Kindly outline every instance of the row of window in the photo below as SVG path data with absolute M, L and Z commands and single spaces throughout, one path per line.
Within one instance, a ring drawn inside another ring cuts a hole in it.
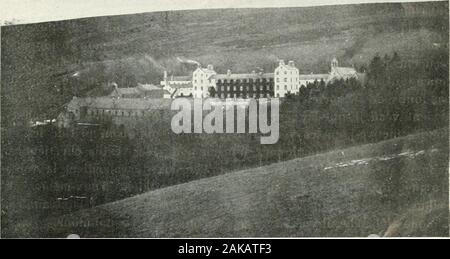
M 145 116 L 145 111 L 143 110 L 118 110 L 98 109 L 89 109 L 87 112 L 88 115 L 93 116 L 112 116 L 131 117 L 136 117 Z
M 208 75 L 207 74 L 203 74 L 204 78 L 207 78 Z M 197 73 L 196 75 L 194 72 L 194 76 L 193 74 L 194 78 L 197 78 Z M 198 76 L 200 78 L 203 76 L 200 74 Z
M 237 80 L 231 79 L 218 79 L 217 82 L 218 84 L 233 83 L 252 83 L 254 82 L 259 83 L 272 82 L 273 80 L 273 78 L 265 78 L 259 79 L 260 78 L 256 79 L 235 79 Z
M 241 86 L 217 86 L 217 91 L 221 92 L 222 91 L 244 91 L 245 88 L 248 91 L 252 91 L 250 90 L 256 91 L 261 90 L 259 91 L 264 91 L 268 89 L 273 90 L 273 86 L 272 85 L 270 86 L 252 86 L 254 87 L 248 86 L 249 87 Z
M 198 80 L 196 79 L 194 79 L 194 83 L 198 83 Z M 200 83 L 202 84 L 205 82 L 202 80 L 200 80 Z M 213 82 L 210 80 L 209 80 L 205 80 L 209 83 Z
M 297 85 L 293 87 L 289 87 L 289 90 L 294 90 L 292 89 L 296 90 L 299 90 L 299 86 Z M 284 85 L 284 90 L 288 90 L 288 86 L 286 85 Z M 280 90 L 280 86 L 278 85 L 277 84 L 276 90 Z
M 205 86 L 205 88 L 203 86 L 198 88 L 199 87 L 195 86 L 194 89 L 196 92 L 199 88 L 201 91 L 204 91 L 204 89 L 206 90 L 207 89 Z
M 279 75 L 281 73 L 278 71 L 277 70 L 276 75 Z M 284 71 L 284 74 L 287 75 L 288 74 L 287 71 Z M 293 71 L 290 71 L 290 75 L 293 75 Z
M 273 94 L 269 93 L 249 93 L 245 95 L 240 93 L 234 93 L 236 94 L 230 93 L 220 93 L 213 96 L 214 97 L 218 97 L 223 99 L 226 98 L 269 98 L 273 96 Z
M 220 93 L 222 94 L 217 94 L 212 97 L 218 98 L 217 97 L 224 99 L 225 98 L 266 98 L 270 98 L 274 95 L 270 93 L 264 93 L 256 94 L 258 93 L 252 94 L 254 93 L 249 93 L 248 95 L 240 94 L 235 94 L 231 93 L 225 94 L 227 93 Z M 207 96 L 203 94 L 202 94 L 198 95 L 196 95 L 196 98 L 203 98 Z M 276 97 L 280 97 L 280 94 L 281 93 L 277 93 L 276 96 Z M 284 93 L 281 97 L 285 97 Z M 288 91 L 287 94 L 290 94 L 290 91 Z
M 218 92 L 238 91 L 244 91 L 244 89 L 248 90 L 246 91 L 250 91 L 253 89 L 254 92 L 258 91 L 267 91 L 267 87 L 259 86 L 254 86 L 249 88 L 244 88 L 244 86 L 235 86 L 237 87 L 231 86 L 223 86 L 225 87 L 218 86 L 217 89 Z M 201 92 L 202 91 L 206 90 L 207 88 L 202 87 L 196 88 L 198 87 L 194 87 L 194 89 L 196 92 L 199 88 Z M 299 88 L 299 86 L 297 85 L 293 87 L 289 87 L 289 89 L 293 89 L 298 90 Z M 273 91 L 273 86 L 269 86 L 269 91 Z M 278 84 L 276 87 L 276 90 L 280 90 L 280 86 Z M 288 89 L 288 85 L 284 85 L 284 90 L 286 90 Z
M 299 80 L 299 79 L 297 76 L 295 79 L 295 82 L 298 82 Z M 284 82 L 288 82 L 288 78 L 284 78 L 283 82 L 284 80 Z M 280 78 L 276 78 L 276 82 L 280 82 Z M 291 77 L 290 82 L 294 82 L 294 80 L 293 79 L 295 78 L 292 78 Z

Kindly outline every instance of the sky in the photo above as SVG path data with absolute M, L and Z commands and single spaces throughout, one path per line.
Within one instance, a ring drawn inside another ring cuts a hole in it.
M 16 24 L 21 23 L 29 23 L 60 20 L 87 17 L 125 14 L 140 13 L 156 11 L 177 10 L 210 8 L 249 8 L 272 7 L 291 7 L 342 4 L 368 3 L 379 2 L 375 0 L 125 0 L 24 0 L 0 0 L 0 24 L 4 24 L 5 21 L 12 21 Z M 383 2 L 421 2 L 421 0 L 411 0 L 407 1 L 399 0 L 380 0 Z

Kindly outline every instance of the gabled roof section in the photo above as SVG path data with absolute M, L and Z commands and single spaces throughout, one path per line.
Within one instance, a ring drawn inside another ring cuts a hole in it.
M 180 83 L 174 84 L 175 83 L 170 84 L 169 82 L 169 86 L 176 89 L 185 88 L 191 88 L 193 87 L 191 82 L 187 83 Z
M 190 76 L 171 76 L 169 79 L 169 81 L 191 81 L 192 79 L 192 77 Z
M 105 97 L 93 98 L 87 97 L 89 98 L 76 98 L 72 100 L 70 104 L 71 106 L 76 105 L 80 107 L 87 107 L 101 109 L 112 109 L 135 110 L 170 109 L 171 101 L 166 99 L 160 98 L 156 98 L 152 99 L 148 98 L 147 99 L 125 98 L 117 98 Z
M 328 79 L 329 75 L 327 74 L 301 74 L 303 75 L 299 75 L 299 80 L 319 80 L 324 79 L 324 80 Z
M 274 78 L 274 73 L 243 73 L 239 74 L 217 74 L 211 77 L 218 80 L 220 79 L 223 80 L 236 80 L 241 79 L 239 80 L 246 79 L 263 79 L 263 78 L 267 79 Z
M 335 67 L 333 70 L 335 75 L 336 75 L 343 78 L 352 77 L 353 77 L 357 76 L 357 72 L 354 68 L 350 67 Z

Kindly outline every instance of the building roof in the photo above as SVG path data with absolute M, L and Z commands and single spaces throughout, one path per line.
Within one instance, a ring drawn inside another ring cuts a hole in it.
M 280 64 L 279 67 L 282 67 L 288 70 L 298 70 L 295 66 L 291 66 L 287 64 Z
M 299 80 L 319 80 L 324 79 L 324 80 L 328 79 L 329 75 L 330 74 L 302 74 L 304 75 L 299 75 Z
M 334 69 L 333 67 L 334 74 L 339 77 L 344 78 L 350 77 L 357 76 L 357 72 L 354 68 L 350 67 L 335 67 Z
M 170 99 L 166 99 L 158 98 L 153 99 L 147 98 L 148 99 L 125 98 L 97 97 L 99 98 L 86 97 L 88 98 L 73 98 L 69 105 L 71 108 L 75 105 L 79 107 L 87 107 L 101 109 L 113 109 L 136 110 L 153 110 L 170 109 L 171 101 Z
M 192 77 L 190 76 L 171 76 L 169 79 L 169 81 L 191 81 L 192 79 Z
M 154 85 L 152 84 L 142 84 L 138 83 L 138 87 L 137 85 L 138 90 L 145 91 L 151 91 L 160 90 L 163 88 Z
M 232 80 L 243 79 L 257 79 L 268 78 L 272 78 L 274 77 L 274 73 L 245 73 L 241 74 L 217 74 L 211 77 L 218 80 L 220 79 L 224 80 L 225 79 L 229 80 L 234 79 Z
M 162 90 L 162 88 L 151 84 L 138 84 L 138 86 L 136 87 L 124 88 L 120 88 L 116 87 L 110 94 L 110 96 L 134 96 L 138 97 L 143 94 L 147 92 L 150 92 Z
M 191 82 L 187 83 L 185 83 L 171 84 L 169 82 L 169 86 L 176 89 L 185 88 L 191 88 L 193 87 Z
M 295 66 L 295 62 L 291 60 L 292 61 L 288 61 L 287 65 L 284 61 L 285 60 L 280 60 L 279 62 L 279 66 L 276 68 L 281 68 L 279 67 L 289 70 L 298 70 Z

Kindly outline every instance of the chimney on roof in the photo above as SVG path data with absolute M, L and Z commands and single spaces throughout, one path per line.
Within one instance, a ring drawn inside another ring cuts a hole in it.
M 208 64 L 207 67 L 208 70 L 214 70 L 214 68 L 212 64 Z
M 252 74 L 255 74 L 257 72 L 254 70 L 253 69 Z
M 288 64 L 290 67 L 295 67 L 295 65 L 294 61 L 289 61 Z
M 229 68 L 227 71 L 227 76 L 230 76 L 231 74 L 231 70 Z
M 164 71 L 164 81 L 168 80 L 167 79 L 167 71 Z
M 280 67 L 281 66 L 285 65 L 284 60 L 281 59 L 279 62 Z

